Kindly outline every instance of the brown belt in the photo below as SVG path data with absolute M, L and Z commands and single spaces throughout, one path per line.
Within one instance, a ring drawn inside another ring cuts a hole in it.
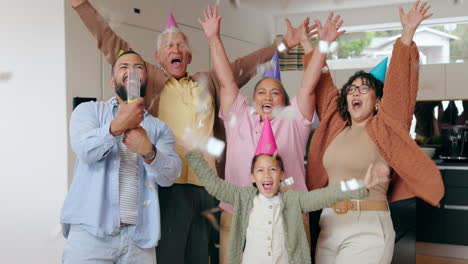
M 121 223 L 120 222 L 120 226 L 123 227 L 128 226 L 133 224 Z
M 349 210 L 354 211 L 387 211 L 389 210 L 387 201 L 364 200 L 346 200 L 335 203 L 331 206 L 336 214 L 346 214 Z

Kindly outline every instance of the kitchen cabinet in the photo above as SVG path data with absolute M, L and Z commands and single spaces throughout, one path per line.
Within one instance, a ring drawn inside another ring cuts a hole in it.
M 440 100 L 441 98 L 445 98 L 445 89 L 446 85 L 445 78 L 445 64 L 432 64 L 430 65 L 420 65 L 419 82 L 419 87 L 418 91 L 417 100 Z
M 446 64 L 446 99 L 464 99 L 468 98 L 468 63 L 458 63 L 454 64 Z
M 468 246 L 468 166 L 455 169 L 445 166 L 441 171 L 445 187 L 445 195 L 441 202 L 440 208 L 433 207 L 422 201 L 418 201 L 417 208 L 417 241 L 445 244 L 463 245 Z

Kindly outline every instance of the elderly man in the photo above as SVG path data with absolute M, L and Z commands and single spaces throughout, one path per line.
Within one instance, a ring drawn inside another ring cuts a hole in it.
M 160 67 L 148 63 L 148 84 L 145 105 L 149 112 L 163 120 L 174 132 L 176 138 L 182 137 L 187 128 L 200 137 L 205 139 L 213 136 L 222 140 L 226 139 L 222 120 L 216 117 L 219 110 L 219 89 L 217 77 L 214 71 L 196 73 L 190 76 L 187 72 L 187 67 L 191 62 L 192 56 L 186 36 L 180 30 L 171 13 L 164 30 L 158 37 L 155 57 Z M 217 201 L 206 192 L 192 170 L 188 168 L 187 164 L 184 158 L 185 152 L 184 148 L 178 145 L 176 150 L 182 160 L 182 173 L 174 186 L 160 189 L 162 225 L 162 238 L 157 248 L 158 263 L 207 263 L 209 254 L 209 224 L 200 213 L 217 205 Z M 71 0 L 72 6 L 88 29 L 97 40 L 99 48 L 109 63 L 113 61 L 120 50 L 131 50 L 131 45 L 118 36 L 90 3 L 86 0 Z M 258 65 L 269 61 L 279 46 L 283 47 L 282 51 L 299 44 L 301 40 L 301 30 L 309 25 L 307 20 L 299 27 L 294 29 L 287 20 L 288 31 L 281 43 L 274 43 L 236 60 L 231 65 L 238 86 L 242 88 L 256 73 Z M 224 175 L 224 161 L 222 157 L 216 164 L 214 158 L 206 156 L 211 167 L 217 169 L 219 176 Z
M 147 80 L 147 73 L 145 63 L 141 57 L 133 51 L 122 53 L 112 65 L 111 83 L 117 95 L 108 101 L 82 103 L 73 111 L 70 123 L 71 145 L 77 157 L 73 181 L 62 210 L 61 221 L 64 225 L 64 234 L 67 239 L 67 244 L 63 257 L 63 263 L 156 263 L 155 248 L 160 237 L 160 211 L 157 185 L 164 186 L 171 186 L 181 171 L 181 161 L 175 151 L 175 138 L 168 126 L 158 119 L 150 115 L 144 108 L 144 99 L 140 96 L 132 103 L 127 103 L 129 80 L 129 69 L 135 69 L 140 76 L 140 94 L 144 97 Z

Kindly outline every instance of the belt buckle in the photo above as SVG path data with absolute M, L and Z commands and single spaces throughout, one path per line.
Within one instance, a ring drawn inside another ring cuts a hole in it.
M 332 206 L 333 209 L 336 214 L 346 214 L 348 212 L 349 208 L 349 200 L 343 200 L 345 201 L 341 201 L 334 204 Z M 342 207 L 336 205 L 341 204 L 342 202 L 344 206 Z

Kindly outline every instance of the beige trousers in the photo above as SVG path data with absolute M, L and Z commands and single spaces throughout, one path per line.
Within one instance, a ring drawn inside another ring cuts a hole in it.
M 220 227 L 220 236 L 219 263 L 222 264 L 228 264 L 228 259 L 229 243 L 231 227 L 232 219 L 232 214 L 223 210 L 221 214 Z M 310 246 L 310 234 L 309 225 L 308 214 L 304 214 L 304 226 L 308 241 L 309 241 L 309 248 Z
M 393 254 L 395 234 L 391 218 L 389 211 L 349 211 L 345 214 L 337 214 L 330 208 L 323 209 L 319 224 L 321 229 L 318 240 L 315 259 L 317 264 L 339 264 L 343 263 L 350 264 L 363 264 L 367 263 L 371 264 L 387 264 L 391 262 Z

